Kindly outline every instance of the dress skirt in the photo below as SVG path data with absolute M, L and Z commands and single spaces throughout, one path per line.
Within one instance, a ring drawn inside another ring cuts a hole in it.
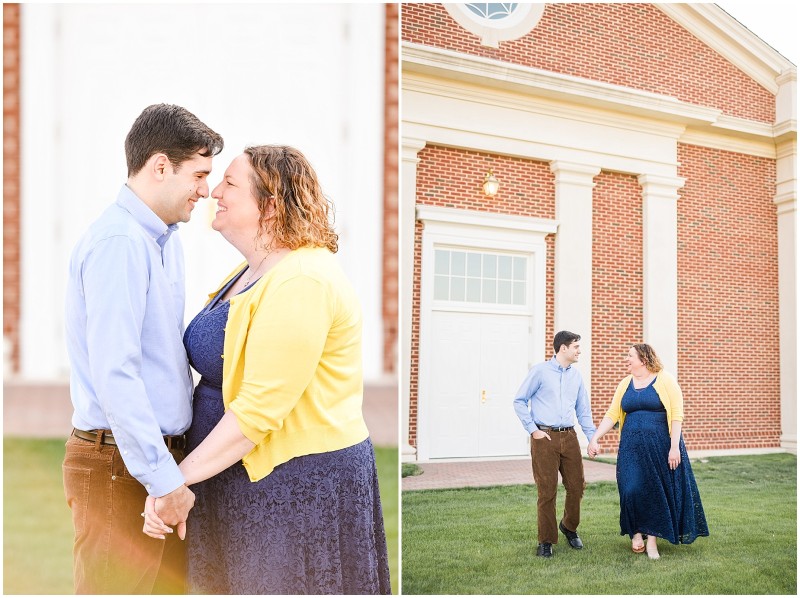
M 698 489 L 682 436 L 679 445 L 681 462 L 675 470 L 669 469 L 668 458 L 671 445 L 666 412 L 643 409 L 635 409 L 626 413 L 620 441 L 617 464 L 617 481 L 620 499 L 620 534 L 632 536 L 637 532 L 662 538 L 673 544 L 690 544 L 699 536 L 708 536 L 709 532 Z M 629 408 L 638 406 L 627 397 L 622 401 Z M 655 391 L 650 389 L 658 402 Z
M 299 457 L 281 465 L 260 481 L 252 483 L 240 461 L 207 481 L 192 486 L 197 500 L 187 523 L 189 593 L 209 594 L 391 594 L 385 537 L 373 448 L 370 439 L 356 445 L 332 452 Z M 222 415 L 222 396 L 202 384 L 195 390 L 195 419 L 190 433 L 189 450 L 193 449 L 210 431 Z

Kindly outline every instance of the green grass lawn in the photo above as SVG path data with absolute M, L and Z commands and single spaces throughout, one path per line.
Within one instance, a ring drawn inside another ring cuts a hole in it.
M 583 500 L 580 533 L 586 547 L 580 551 L 570 549 L 562 536 L 554 547 L 554 559 L 536 558 L 536 490 L 533 484 L 475 489 L 416 491 L 403 493 L 403 594 L 797 594 L 796 456 L 786 454 L 710 458 L 706 463 L 692 462 L 711 534 L 689 545 L 675 546 L 659 540 L 660 561 L 649 561 L 644 554 L 632 554 L 628 537 L 619 535 L 619 499 L 614 482 L 589 483 Z M 560 486 L 557 513 L 563 512 L 564 488 Z
M 5 594 L 69 594 L 73 593 L 72 578 L 72 542 L 73 532 L 70 513 L 63 496 L 61 466 L 64 453 L 64 440 L 40 440 L 4 438 L 4 523 L 3 546 L 4 576 L 3 588 Z M 393 590 L 397 591 L 399 587 L 398 547 L 399 543 L 398 511 L 399 507 L 398 464 L 398 452 L 396 448 L 376 447 L 377 464 L 390 559 Z

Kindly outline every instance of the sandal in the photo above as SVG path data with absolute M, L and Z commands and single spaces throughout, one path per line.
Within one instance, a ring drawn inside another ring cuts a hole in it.
M 631 547 L 633 552 L 639 554 L 645 552 L 645 543 L 644 539 L 641 540 L 643 544 L 639 545 L 635 544 L 635 537 L 632 541 Z

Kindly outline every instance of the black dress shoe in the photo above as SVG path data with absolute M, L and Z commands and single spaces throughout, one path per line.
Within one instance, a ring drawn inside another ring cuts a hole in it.
M 576 532 L 568 530 L 563 524 L 563 521 L 559 523 L 559 527 L 560 531 L 564 534 L 567 539 L 570 546 L 574 549 L 583 549 L 583 544 L 580 538 Z
M 539 543 L 537 550 L 537 556 L 547 558 L 552 558 L 553 556 L 552 547 L 552 543 Z

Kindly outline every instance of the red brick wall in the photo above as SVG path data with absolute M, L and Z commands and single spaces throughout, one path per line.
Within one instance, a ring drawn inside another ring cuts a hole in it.
M 721 109 L 727 115 L 774 123 L 774 97 L 745 74 L 670 18 L 653 4 L 611 3 L 577 3 L 547 4 L 541 20 L 535 28 L 521 39 L 501 43 L 497 49 L 481 46 L 477 37 L 459 26 L 439 3 L 402 4 L 402 40 L 549 71 L 676 97 L 688 103 Z
M 678 354 L 679 380 L 685 396 L 685 435 L 687 444 L 691 449 L 779 447 L 780 428 L 778 275 L 777 266 L 777 215 L 772 199 L 775 191 L 775 161 L 729 152 L 680 144 L 678 158 L 680 165 L 679 175 L 687 179 L 678 202 Z
M 4 338 L 10 339 L 12 345 L 11 358 L 12 371 L 19 371 L 20 265 L 20 110 L 19 104 L 20 88 L 20 4 L 3 4 L 3 51 L 4 73 L 3 126 L 4 139 L 3 150 L 3 327 Z
M 554 177 L 547 163 L 464 150 L 433 146 L 428 146 L 419 153 L 420 162 L 417 168 L 417 204 L 540 218 L 555 218 L 555 194 Z M 419 307 L 420 303 L 422 223 L 417 222 L 415 234 L 414 271 L 410 376 L 410 444 L 416 446 L 416 434 L 419 358 Z M 547 239 L 546 333 L 551 340 L 553 332 L 553 280 L 554 238 L 551 234 Z M 481 190 L 484 177 L 490 167 L 500 182 L 500 188 L 496 197 L 488 199 Z M 551 342 L 547 342 L 545 355 L 552 353 Z
M 642 247 L 643 239 L 642 190 L 635 176 L 602 171 L 594 180 L 596 184 L 593 194 L 592 237 L 592 348 L 591 399 L 593 418 L 596 424 L 600 422 L 608 408 L 619 381 L 627 374 L 624 359 L 632 343 L 641 342 L 643 334 L 643 270 Z M 618 434 L 612 431 L 601 439 L 601 446 L 615 451 L 618 444 Z
M 398 17 L 399 9 L 397 4 L 385 4 L 385 68 L 384 91 L 384 180 L 382 272 L 383 360 L 383 371 L 387 373 L 395 373 L 397 369 L 398 303 L 398 278 L 399 274 L 398 259 L 398 116 L 398 61 L 399 57 L 398 40 Z

